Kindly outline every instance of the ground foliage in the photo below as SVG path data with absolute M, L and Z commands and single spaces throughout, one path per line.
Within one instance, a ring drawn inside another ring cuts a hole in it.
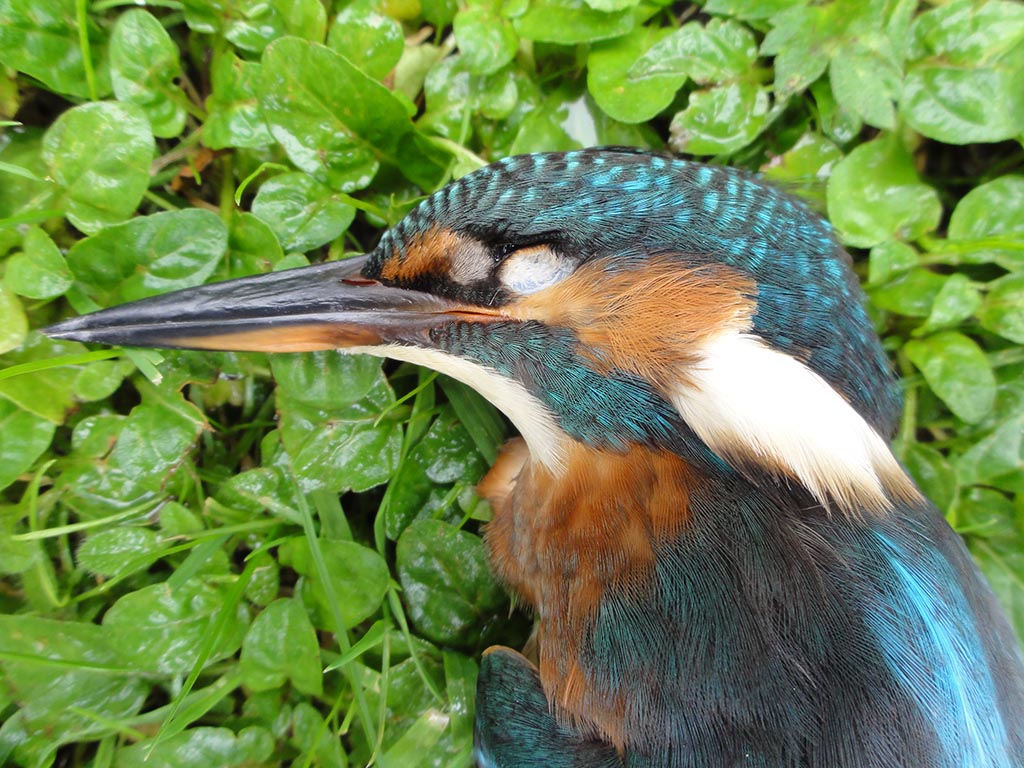
M 857 259 L 878 326 L 907 385 L 897 453 L 967 541 L 1020 631 L 1024 633 L 1024 224 L 1024 5 L 1004 0 L 926 4 L 911 0 L 707 0 L 703 7 L 632 0 L 360 0 L 152 0 L 0 0 L 0 319 L 0 547 L 0 762 L 23 766 L 325 765 L 468 766 L 477 653 L 488 643 L 523 644 L 528 628 L 489 574 L 478 529 L 488 512 L 472 491 L 508 431 L 502 419 L 474 393 L 425 371 L 330 353 L 282 356 L 92 350 L 31 331 L 65 315 L 188 286 L 365 250 L 424 195 L 491 158 L 608 143 L 652 146 L 755 169 L 809 197 L 833 222 Z

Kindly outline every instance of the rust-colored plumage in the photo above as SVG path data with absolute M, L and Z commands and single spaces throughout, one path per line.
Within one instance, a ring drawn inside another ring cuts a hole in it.
M 577 659 L 606 591 L 630 595 L 649 582 L 661 542 L 673 540 L 687 522 L 689 489 L 695 475 L 681 457 L 637 445 L 623 454 L 575 446 L 568 456 L 564 473 L 557 478 L 541 466 L 530 462 L 524 442 L 517 440 L 506 446 L 491 472 L 484 479 L 478 489 L 492 504 L 495 519 L 487 526 L 486 537 L 495 571 L 535 610 L 538 619 L 539 667 L 543 685 L 559 716 L 587 732 L 621 746 L 625 743 L 622 691 L 595 689 Z

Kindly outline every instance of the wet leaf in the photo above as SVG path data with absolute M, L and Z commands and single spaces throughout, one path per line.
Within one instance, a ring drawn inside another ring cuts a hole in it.
M 91 96 L 82 54 L 74 0 L 7 0 L 0 4 L 0 61 L 13 69 L 24 72 L 41 81 L 56 92 L 85 99 Z M 91 18 L 87 20 L 86 31 L 90 44 L 96 81 L 97 97 L 110 93 L 110 80 L 106 63 L 105 36 Z
M 440 521 L 422 520 L 412 523 L 399 537 L 396 554 L 398 571 L 403 589 L 403 598 L 413 622 L 421 633 L 433 641 L 448 644 L 472 645 L 480 641 L 482 617 L 497 611 L 504 601 L 504 595 L 489 569 L 483 543 L 479 538 Z
M 1024 175 L 1007 175 L 975 187 L 960 200 L 952 214 L 949 225 L 948 235 L 951 240 L 981 240 L 971 255 L 971 262 L 993 261 L 1008 269 L 1024 270 L 1024 239 L 1021 235 L 1020 222 L 1024 216 Z
M 252 205 L 252 212 L 272 228 L 281 244 L 287 250 L 307 251 L 333 241 L 347 229 L 354 217 L 355 209 L 338 199 L 331 189 L 303 173 L 287 173 L 270 179 L 261 186 Z
M 319 696 L 322 692 L 322 678 L 319 648 L 315 631 L 300 602 L 289 598 L 282 598 L 271 603 L 259 613 L 249 629 L 242 644 L 240 666 L 244 684 L 256 691 L 260 691 L 280 687 L 287 679 L 299 691 L 305 694 Z
M 111 577 L 135 572 L 146 569 L 160 557 L 164 548 L 155 532 L 147 528 L 129 527 L 120 527 L 101 531 L 89 536 L 78 550 L 76 558 L 79 565 L 94 574 Z
M 666 37 L 668 30 L 643 27 L 611 40 L 595 44 L 591 49 L 588 59 L 588 89 L 599 106 L 610 116 L 623 122 L 636 123 L 650 119 L 669 106 L 678 90 L 686 80 L 686 73 L 672 72 L 633 74 L 642 61 L 646 61 L 658 42 Z
M 911 28 L 912 62 L 908 65 L 900 106 L 901 112 L 912 127 L 928 137 L 952 144 L 1001 141 L 1019 135 L 1024 119 L 1024 95 L 1019 74 L 1024 66 L 1024 8 L 1018 3 L 999 0 L 977 5 L 966 0 L 958 0 L 919 15 Z
M 398 64 L 405 48 L 402 26 L 393 19 L 378 12 L 369 0 L 358 0 L 343 8 L 338 14 L 328 34 L 327 45 L 347 58 L 369 76 L 381 80 Z
M 514 27 L 520 36 L 529 40 L 556 43 L 567 45 L 605 40 L 628 33 L 634 26 L 634 18 L 629 9 L 610 12 L 597 11 L 581 0 L 540 0 L 530 3 L 526 12 L 514 19 Z
M 830 83 L 837 100 L 846 108 L 864 120 L 867 124 L 880 128 L 894 129 L 896 122 L 895 101 L 899 100 L 902 83 L 902 71 L 889 38 L 883 34 L 861 36 L 841 46 L 831 60 L 829 71 Z
M 123 221 L 135 211 L 149 183 L 149 165 L 153 155 L 154 143 L 149 123 L 141 109 L 133 105 L 108 102 L 97 102 L 75 107 L 64 112 L 48 130 L 44 138 L 42 156 L 48 165 L 52 176 L 61 188 L 69 220 L 85 233 L 92 234 L 109 225 Z
M 0 285 L 0 355 L 19 347 L 25 340 L 28 330 L 28 320 L 21 302 L 17 296 L 5 285 Z
M 235 734 L 231 729 L 216 727 L 200 727 L 189 729 L 161 741 L 158 748 L 154 750 L 148 740 L 120 748 L 117 752 L 115 765 L 119 768 L 191 768 L 198 765 L 214 765 L 226 768 L 245 768 L 249 766 L 265 764 L 272 757 L 274 749 L 274 738 L 271 732 L 259 726 L 247 726 Z
M 224 627 L 215 642 L 207 664 L 232 656 L 240 648 L 249 623 L 249 612 L 245 605 L 227 606 L 226 599 L 228 590 L 226 586 L 206 582 L 199 578 L 194 578 L 175 588 L 166 583 L 155 584 L 124 595 L 113 604 L 103 618 L 103 626 L 119 656 L 140 669 L 163 675 L 184 675 L 190 671 L 199 658 L 199 650 L 215 622 L 226 610 L 231 612 Z
M 983 327 L 1005 338 L 1024 345 L 1024 274 L 1007 274 L 989 284 L 987 293 L 978 315 Z
M 941 216 L 941 205 L 934 189 L 920 181 L 910 155 L 893 134 L 859 146 L 837 164 L 829 181 L 827 198 L 829 216 L 839 230 L 845 243 L 861 247 L 870 247 L 891 239 L 912 240 L 935 229 Z
M 394 396 L 376 360 L 327 352 L 301 356 L 280 356 L 273 359 L 272 365 L 279 383 L 278 400 L 281 439 L 291 458 L 293 467 L 306 491 L 321 488 L 339 492 L 345 489 L 366 490 L 385 481 L 393 471 L 400 447 L 400 425 L 394 421 L 377 422 L 384 409 L 393 403 Z
M 353 627 L 376 613 L 383 601 L 390 578 L 386 562 L 376 551 L 354 542 L 319 538 L 318 545 L 323 556 L 333 592 L 337 599 L 337 608 L 346 627 Z M 328 596 L 313 561 L 308 542 L 304 539 L 294 538 L 289 541 L 287 551 L 282 554 L 282 559 L 305 578 L 302 591 L 307 604 L 316 609 L 314 619 L 318 628 L 333 629 L 332 608 Z
M 166 138 L 179 135 L 184 127 L 186 112 L 181 103 L 186 97 L 173 81 L 181 75 L 178 49 L 160 22 L 148 12 L 140 9 L 133 9 L 121 15 L 114 27 L 110 42 L 111 78 L 114 92 L 118 99 L 139 106 L 148 117 L 154 136 Z
M 63 256 L 53 241 L 45 231 L 37 227 L 30 227 L 23 234 L 23 251 L 15 254 L 8 260 L 3 283 L 15 293 L 32 299 L 49 299 L 60 295 L 66 291 L 72 282 L 71 274 Z
M 519 40 L 511 23 L 497 9 L 501 6 L 479 5 L 472 5 L 458 12 L 454 19 L 453 29 L 467 70 L 474 74 L 482 75 L 491 74 L 502 68 L 512 60 L 516 52 Z
M 978 422 L 990 412 L 995 402 L 996 385 L 990 364 L 976 342 L 958 332 L 944 331 L 923 339 L 908 342 L 905 347 L 906 354 L 923 375 L 929 386 L 949 407 L 957 416 L 969 423 Z
M 229 51 L 223 51 L 215 56 L 211 71 L 212 91 L 206 102 L 208 114 L 202 130 L 203 143 L 213 149 L 222 149 L 230 147 L 246 148 L 270 146 L 274 140 L 259 108 L 257 92 L 257 86 L 261 76 L 260 64 L 242 60 Z
M 992 485 L 1019 493 L 1024 492 L 1024 414 L 1019 414 L 1007 419 L 992 432 L 973 445 L 962 455 L 957 463 L 958 477 L 962 485 Z
M 23 410 L 8 400 L 0 398 L 0 489 L 5 488 L 15 481 L 24 473 L 28 472 L 38 459 L 49 446 L 55 430 L 55 423 Z
M 717 83 L 747 76 L 757 57 L 757 46 L 754 36 L 748 28 L 731 20 L 713 19 L 705 25 L 697 22 L 689 22 L 651 46 L 630 69 L 631 78 L 638 81 L 658 75 L 674 75 L 684 79 L 689 78 L 700 84 Z
M 51 764 L 54 753 L 61 744 L 74 742 L 86 736 L 95 725 L 95 719 L 89 714 L 102 712 L 106 718 L 114 720 L 131 716 L 143 706 L 149 687 L 129 661 L 122 656 L 105 628 L 88 622 L 60 621 L 29 615 L 0 615 L 0 651 L 3 655 L 2 677 L 5 687 L 18 699 L 18 709 L 9 715 L 0 729 L 0 743 L 14 747 L 16 758 L 22 754 L 34 755 L 41 765 Z
M 399 138 L 412 127 L 404 106 L 394 94 L 351 64 L 347 59 L 328 48 L 292 38 L 284 38 L 270 45 L 264 54 L 258 90 L 260 106 L 274 136 L 297 167 L 334 189 L 350 192 L 370 184 L 380 165 L 380 158 L 394 158 Z
M 104 307 L 201 284 L 213 273 L 227 246 L 227 231 L 221 219 L 210 211 L 199 209 L 187 209 L 134 218 L 122 224 L 107 227 L 97 234 L 79 241 L 68 251 L 67 262 L 76 279 L 94 301 Z
M 733 82 L 706 90 L 692 92 L 687 108 L 675 116 L 670 127 L 670 144 L 676 152 L 702 155 L 731 153 L 747 145 L 760 133 L 768 117 L 770 105 L 767 90 L 753 82 Z

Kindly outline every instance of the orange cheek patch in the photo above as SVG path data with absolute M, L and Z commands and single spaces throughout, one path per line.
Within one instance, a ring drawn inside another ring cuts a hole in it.
M 435 226 L 416 236 L 407 243 L 404 256 L 394 255 L 382 264 L 381 277 L 387 281 L 400 284 L 411 282 L 424 276 L 438 276 L 449 273 L 450 267 L 450 255 L 463 245 L 463 238 L 450 230 Z
M 748 326 L 755 304 L 756 287 L 752 280 L 736 270 L 719 264 L 682 268 L 675 257 L 655 257 L 631 269 L 619 269 L 612 260 L 599 260 L 583 265 L 570 278 L 506 307 L 508 315 L 574 329 L 580 341 L 580 352 L 590 359 L 595 369 L 602 373 L 614 368 L 634 373 L 663 388 L 677 384 L 686 364 L 696 362 L 702 342 L 725 326 Z

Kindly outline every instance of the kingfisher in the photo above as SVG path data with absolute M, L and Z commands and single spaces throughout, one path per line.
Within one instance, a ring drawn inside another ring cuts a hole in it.
M 535 617 L 535 657 L 498 647 L 484 653 L 477 685 L 475 754 L 480 768 L 896 768 L 1011 768 L 1024 766 L 1024 662 L 1013 631 L 958 535 L 917 488 L 889 448 L 900 408 L 899 391 L 846 254 L 828 223 L 795 198 L 747 172 L 633 149 L 604 148 L 509 157 L 473 172 L 428 197 L 362 257 L 186 289 L 61 322 L 45 331 L 52 337 L 125 345 L 270 352 L 339 349 L 427 365 L 476 389 L 507 416 L 522 435 L 506 445 L 479 488 L 495 512 L 484 533 L 494 571 Z

